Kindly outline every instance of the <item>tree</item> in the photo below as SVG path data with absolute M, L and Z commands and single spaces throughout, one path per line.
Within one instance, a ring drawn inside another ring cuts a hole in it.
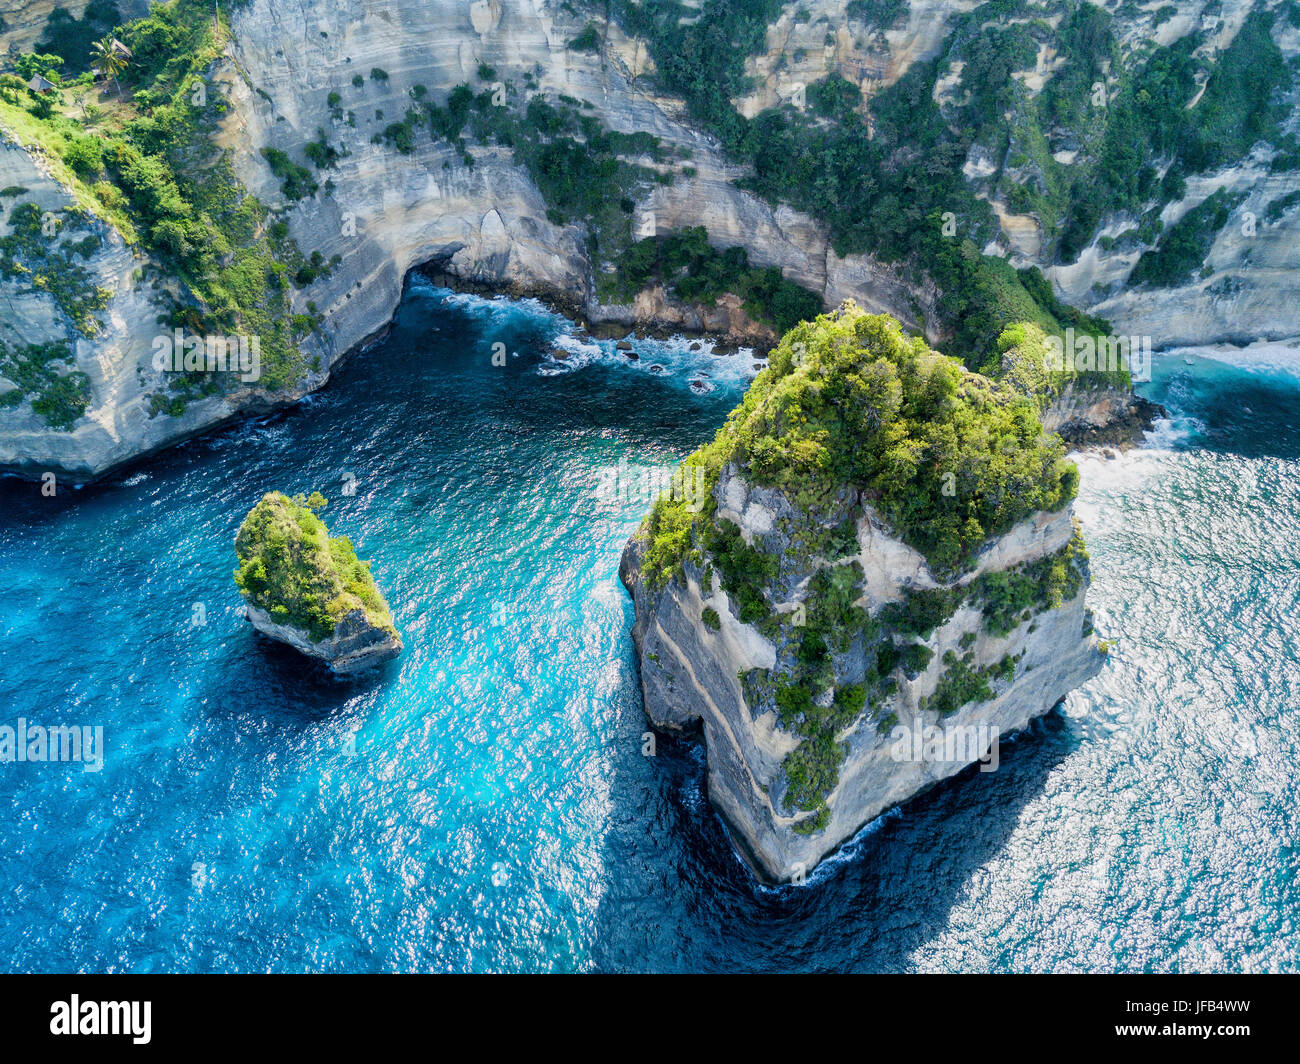
M 105 37 L 94 43 L 91 48 L 92 66 L 103 78 L 112 78 L 118 95 L 121 95 L 118 76 L 127 66 L 131 57 L 130 50 L 115 38 Z

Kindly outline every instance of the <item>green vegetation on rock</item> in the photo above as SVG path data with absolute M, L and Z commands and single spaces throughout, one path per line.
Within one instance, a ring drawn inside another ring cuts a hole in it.
M 965 370 L 957 360 L 934 352 L 888 317 L 870 315 L 850 304 L 789 331 L 715 439 L 686 459 L 685 468 L 698 467 L 707 496 L 701 509 L 671 491 L 658 499 L 643 526 L 642 574 L 651 590 L 695 574 L 708 591 L 715 575 L 742 623 L 753 623 L 777 648 L 777 666 L 743 674 L 742 691 L 753 713 L 775 711 L 781 727 L 802 739 L 784 761 L 787 806 L 813 814 L 799 821 L 801 832 L 821 830 L 830 816 L 825 805 L 848 749 L 841 735 L 867 712 L 878 713 L 900 677 L 915 678 L 930 667 L 934 651 L 923 643 L 965 603 L 982 609 L 984 630 L 997 637 L 1076 596 L 1086 576 L 1086 558 L 1079 533 L 1061 551 L 1037 561 L 933 589 L 917 589 L 872 615 L 860 606 L 864 577 L 857 554 L 856 522 L 868 507 L 925 556 L 938 580 L 954 581 L 973 566 L 982 547 L 1037 511 L 1058 511 L 1073 498 L 1078 478 L 1058 439 L 1043 434 L 1034 396 Z M 719 510 L 719 483 L 724 475 L 765 494 L 764 504 L 794 517 L 779 517 L 773 532 L 748 536 Z M 993 682 L 1007 676 L 1008 665 L 976 669 L 946 661 L 937 705 L 946 712 L 991 694 Z M 798 610 L 782 606 L 803 586 Z
M 593 53 L 599 49 L 600 41 L 600 33 L 592 22 L 587 22 L 582 31 L 574 38 L 568 42 L 567 48 L 574 51 Z
M 1019 658 L 1006 655 L 993 665 L 973 668 L 969 662 L 970 652 L 959 658 L 954 651 L 949 650 L 944 654 L 943 662 L 945 669 L 934 692 L 923 701 L 922 708 L 936 711 L 941 715 L 950 715 L 968 703 L 988 701 L 994 697 L 993 680 L 1011 681 Z
M 1172 287 L 1188 282 L 1201 267 L 1218 233 L 1227 222 L 1232 210 L 1242 197 L 1233 195 L 1224 189 L 1219 189 L 1189 211 L 1163 235 L 1157 247 L 1144 253 L 1130 274 L 1129 283 L 1134 286 L 1149 285 L 1160 287 Z
M 230 106 L 209 71 L 226 46 L 228 11 L 246 0 L 221 5 L 219 21 L 205 0 L 168 0 L 154 5 L 148 15 L 119 27 L 113 33 L 131 52 L 131 58 L 117 76 L 120 92 L 87 72 L 61 83 L 57 93 L 41 97 L 12 76 L 0 77 L 0 124 L 21 143 L 44 151 L 55 177 L 69 189 L 77 206 L 61 212 L 62 226 L 79 216 L 95 215 L 115 226 L 129 244 L 141 245 L 168 283 L 157 290 L 161 324 L 207 335 L 256 335 L 261 339 L 261 387 L 275 391 L 294 384 L 307 369 L 298 342 L 317 326 L 312 316 L 290 314 L 290 294 L 304 257 L 269 209 L 246 190 L 233 172 L 228 151 L 214 143 L 219 122 Z M 45 286 L 79 332 L 90 336 L 106 297 L 88 287 L 83 270 L 67 255 L 42 273 L 29 261 L 37 254 L 31 235 L 40 218 L 14 210 L 9 220 L 15 228 L 5 240 L 26 242 L 17 252 L 6 247 L 5 257 L 48 279 Z M 177 414 L 188 401 L 224 387 L 216 375 L 172 374 L 169 395 L 155 395 L 154 410 Z M 48 45 L 62 70 L 85 70 L 79 35 L 52 19 Z M 275 156 L 289 195 L 315 187 L 306 168 Z M 111 4 L 88 7 L 86 19 L 105 18 Z M 49 249 L 46 258 L 73 247 L 66 241 Z M 19 68 L 42 57 L 19 56 Z M 84 226 L 92 236 L 99 233 L 96 222 Z
M 820 296 L 783 277 L 779 267 L 760 268 L 751 266 L 745 248 L 736 246 L 721 250 L 710 245 L 705 227 L 690 227 L 669 235 L 643 239 L 626 249 L 618 260 L 616 273 L 602 277 L 597 284 L 602 297 L 629 301 L 650 284 L 660 282 L 673 295 L 686 302 L 712 304 L 727 292 L 739 297 L 747 314 L 755 320 L 770 324 L 782 334 L 801 321 L 808 320 L 824 310 Z
M 108 305 L 112 293 L 94 283 L 94 275 L 83 265 L 102 245 L 101 225 L 86 212 L 74 207 L 43 213 L 35 202 L 25 201 L 14 204 L 7 218 L 9 232 L 0 239 L 0 279 L 20 282 L 28 291 L 49 293 L 76 333 L 88 337 L 95 336 L 103 325 L 97 313 Z M 85 234 L 73 240 L 74 234 Z
M 837 73 L 807 87 L 807 107 L 784 104 L 745 118 L 735 103 L 754 87 L 745 59 L 768 51 L 768 28 L 785 7 L 777 0 L 711 3 L 688 12 L 677 0 L 594 0 L 589 4 L 648 42 L 660 88 L 683 97 L 694 119 L 718 136 L 731 160 L 752 172 L 742 183 L 772 202 L 789 203 L 825 223 L 837 254 L 866 253 L 926 276 L 939 286 L 942 322 L 960 350 L 983 351 L 1009 323 L 1032 320 L 1051 333 L 1067 325 L 1104 333 L 1103 323 L 1064 321 L 1039 290 L 1004 262 L 980 251 L 1000 230 L 989 201 L 1001 202 L 1009 213 L 1033 213 L 1042 223 L 1049 253 L 1071 262 L 1093 238 L 1106 218 L 1122 211 L 1145 217 L 1182 195 L 1185 177 L 1241 159 L 1261 140 L 1298 159 L 1296 141 L 1282 130 L 1292 72 L 1271 34 L 1276 12 L 1257 5 L 1222 54 L 1206 47 L 1215 31 L 1199 27 L 1165 49 L 1141 38 L 1121 42 L 1103 5 L 1062 1 L 996 0 L 951 16 L 938 54 L 911 67 L 862 106 L 859 89 Z M 848 20 L 881 27 L 897 23 L 907 5 L 890 0 L 856 0 L 845 8 Z M 1053 55 L 1051 74 L 1040 92 L 1026 83 L 1045 48 Z M 977 153 L 989 162 L 990 173 L 968 178 L 963 167 Z
M 327 504 L 319 493 L 289 497 L 279 492 L 269 492 L 246 516 L 236 537 L 235 548 L 239 564 L 233 579 L 247 601 L 268 613 L 274 622 L 307 632 L 314 642 L 327 639 L 345 615 L 360 608 L 371 625 L 396 635 L 390 612 L 371 575 L 369 562 L 359 560 L 348 536 L 331 537 L 316 512 Z
M 1047 337 L 1039 325 L 1023 322 L 1009 325 L 998 338 L 994 351 L 981 369 L 985 375 L 996 378 L 1022 394 L 1034 400 L 1041 413 L 1070 386 L 1083 389 L 1114 388 L 1126 391 L 1131 387 L 1131 371 L 1123 363 L 1125 356 L 1122 350 L 1112 351 L 1107 348 L 1107 341 L 1099 341 L 1096 369 L 1082 370 L 1062 358 L 1059 368 L 1049 367 Z M 1116 363 L 1114 370 L 1104 364 L 1113 357 Z M 1064 350 L 1063 338 L 1057 336 L 1062 354 Z
M 862 493 L 908 543 L 924 554 L 936 574 L 951 575 L 970 565 L 981 546 L 1036 510 L 1058 510 L 1074 498 L 1078 472 L 1065 459 L 1061 441 L 1044 436 L 1033 401 L 1005 385 L 963 370 L 959 362 L 930 350 L 922 339 L 906 337 L 896 321 L 849 305 L 790 330 L 771 354 L 770 362 L 714 439 L 685 461 L 688 466 L 702 466 L 705 485 L 715 485 L 724 466 L 735 462 L 749 483 L 781 491 L 800 510 L 817 510 L 847 487 Z M 691 516 L 683 499 L 660 497 L 647 520 L 646 578 L 661 584 L 677 573 L 689 550 L 724 532 L 713 527 L 713 505 Z
M 85 373 L 75 369 L 72 349 L 66 344 L 56 342 L 42 345 L 28 345 L 12 348 L 0 341 L 0 378 L 15 386 L 0 393 L 0 409 L 17 407 L 25 400 L 30 400 L 32 410 L 53 429 L 69 430 L 84 413 L 91 399 L 89 378 Z
M 850 18 L 882 28 L 888 28 L 899 24 L 906 18 L 910 6 L 908 0 L 848 0 L 846 7 L 846 15 Z

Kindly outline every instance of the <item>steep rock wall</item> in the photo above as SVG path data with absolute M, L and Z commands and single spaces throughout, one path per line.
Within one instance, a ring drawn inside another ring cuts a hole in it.
M 701 314 L 652 297 L 619 308 L 599 304 L 582 228 L 548 222 L 542 196 L 508 150 L 470 145 L 472 168 L 452 148 L 421 135 L 408 156 L 370 139 L 403 113 L 417 84 L 438 100 L 459 83 L 477 86 L 480 62 L 512 80 L 531 70 L 540 89 L 584 101 L 610 129 L 649 132 L 690 155 L 691 173 L 647 190 L 635 207 L 661 233 L 703 224 L 715 245 L 741 244 L 756 265 L 780 267 L 786 277 L 820 294 L 828 306 L 847 298 L 933 333 L 938 294 L 908 273 L 863 256 L 836 256 L 821 225 L 796 210 L 769 204 L 735 186 L 743 173 L 725 159 L 715 140 L 687 123 L 680 100 L 657 95 L 645 46 L 600 21 L 603 48 L 595 55 L 568 48 L 587 18 L 555 0 L 482 0 L 448 5 L 404 0 L 322 0 L 304 6 L 256 0 L 232 14 L 232 42 L 214 73 L 234 102 L 221 136 L 245 185 L 282 214 L 302 250 L 341 260 L 337 268 L 294 296 L 294 311 L 318 307 L 323 324 L 306 345 L 307 362 L 320 367 L 281 394 L 243 390 L 189 404 L 181 416 L 144 412 L 141 398 L 159 387 L 147 359 L 153 337 L 151 286 L 138 255 L 110 237 L 90 266 L 115 297 L 102 334 L 75 340 L 77 369 L 91 377 L 88 416 L 69 434 L 23 412 L 0 411 L 0 468 L 27 473 L 54 469 L 84 479 L 240 413 L 289 402 L 324 383 L 337 360 L 386 328 L 409 269 L 428 262 L 459 282 L 515 293 L 543 295 L 595 322 L 689 327 Z M 1300 236 L 1300 208 L 1264 222 L 1269 205 L 1300 188 L 1300 173 L 1268 174 L 1265 160 L 1248 160 L 1220 174 L 1190 180 L 1185 198 L 1165 210 L 1170 222 L 1221 185 L 1246 194 L 1210 251 L 1207 274 L 1175 289 L 1124 289 L 1123 279 L 1142 250 L 1090 246 L 1074 265 L 1047 269 L 1066 299 L 1110 318 L 1119 332 L 1151 336 L 1155 347 L 1300 335 L 1300 301 L 1292 297 Z M 885 30 L 849 20 L 834 0 L 789 5 L 769 32 L 769 50 L 750 64 L 758 85 L 740 105 L 747 113 L 785 98 L 791 78 L 810 80 L 836 69 L 872 94 L 940 51 L 954 18 L 975 6 L 913 0 L 902 20 Z M 1251 7 L 1249 0 L 1232 0 L 1204 18 L 1200 0 L 1192 0 L 1156 29 L 1147 8 L 1116 15 L 1120 39 L 1132 42 L 1153 35 L 1164 45 L 1215 19 L 1211 48 L 1226 48 Z M 347 156 L 317 177 L 333 186 L 299 202 L 285 201 L 260 149 L 274 147 L 297 159 L 319 128 Z M 52 317 L 49 297 L 3 281 L 4 319 L 21 333 Z M 1042 263 L 1035 219 L 999 209 L 1006 251 L 1014 265 Z M 1288 58 L 1300 54 L 1300 31 L 1280 21 L 1276 34 Z M 706 326 L 734 328 L 749 339 L 748 323 L 723 309 Z M 1051 57 L 1040 57 L 1041 71 L 1024 75 L 1036 86 L 1053 71 Z M 27 184 L 28 163 L 10 159 L 5 165 Z M 1249 237 L 1242 235 L 1247 211 L 1260 220 Z M 48 182 L 42 194 L 53 204 L 61 195 Z M 21 48 L 24 38 L 13 29 L 3 39 Z M 1108 232 L 1114 236 L 1132 222 L 1120 218 Z M 8 0 L 15 18 L 28 7 Z
M 761 877 L 778 882 L 800 877 L 883 812 L 983 757 L 985 750 L 971 750 L 968 757 L 899 760 L 895 753 L 901 729 L 975 729 L 971 734 L 1012 735 L 1099 671 L 1103 658 L 1094 645 L 1085 602 L 1087 578 L 1085 561 L 1077 592 L 1058 605 L 1024 618 L 1005 634 L 991 634 L 978 604 L 964 603 L 923 641 L 933 655 L 919 673 L 895 670 L 896 689 L 835 737 L 849 746 L 836 785 L 825 801 L 830 814 L 823 827 L 808 834 L 809 814 L 788 808 L 785 760 L 804 740 L 782 728 L 774 712 L 753 706 L 743 675 L 777 665 L 778 647 L 754 625 L 740 623 L 735 605 L 719 584 L 708 561 L 686 564 L 683 578 L 655 591 L 640 571 L 647 542 L 639 535 L 627 545 L 620 571 L 635 600 L 634 638 L 638 651 L 646 712 L 655 726 L 678 729 L 700 726 L 708 749 L 709 798 L 731 829 L 739 850 Z M 856 561 L 865 573 L 858 604 L 879 618 L 881 609 L 919 590 L 970 586 L 978 577 L 1031 564 L 1065 549 L 1073 536 L 1070 510 L 1035 514 L 986 547 L 974 569 L 952 584 L 937 580 L 920 554 L 899 540 L 869 506 L 858 507 Z M 721 514 L 736 522 L 749 538 L 770 534 L 779 517 L 790 517 L 793 508 L 777 493 L 753 488 L 732 473 L 721 479 L 715 493 Z M 971 670 L 993 669 L 1006 660 L 1014 660 L 1014 677 L 993 684 L 993 696 L 944 714 L 924 704 L 935 695 L 952 658 L 962 658 Z M 811 563 L 780 611 L 794 611 L 806 600 L 808 580 L 819 565 Z M 699 620 L 706 607 L 717 612 L 717 630 Z M 856 667 L 850 660 L 837 668 L 837 676 Z

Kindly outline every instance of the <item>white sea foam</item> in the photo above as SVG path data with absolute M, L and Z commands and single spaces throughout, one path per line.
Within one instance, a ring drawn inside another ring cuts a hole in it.
M 417 276 L 411 281 L 412 287 L 447 306 L 494 324 L 523 318 L 535 324 L 546 339 L 536 371 L 539 376 L 552 377 L 577 372 L 597 364 L 663 378 L 703 396 L 719 387 L 742 389 L 756 375 L 754 351 L 746 347 L 724 353 L 713 338 L 676 335 L 665 338 L 638 339 L 632 332 L 622 339 L 595 339 L 576 330 L 574 323 L 536 299 L 516 299 L 505 296 L 488 297 L 445 289 Z M 635 359 L 618 348 L 619 342 L 632 343 Z
M 1225 364 L 1240 370 L 1279 374 L 1300 377 L 1300 338 L 1279 341 L 1263 341 L 1244 347 L 1222 344 L 1171 349 L 1155 356 L 1157 364 L 1170 373 L 1181 367 L 1193 371 L 1197 368 L 1210 369 L 1205 362 Z
M 1150 429 L 1145 432 L 1145 446 L 1159 450 L 1173 450 L 1182 447 L 1196 434 L 1205 431 L 1206 425 L 1199 419 L 1187 416 L 1182 416 L 1175 418 L 1159 418 L 1154 420 Z
M 753 349 L 744 348 L 729 354 L 714 354 L 714 343 L 705 339 L 675 336 L 664 339 L 638 339 L 631 335 L 622 340 L 594 340 L 589 337 L 576 337 L 566 329 L 550 340 L 551 347 L 536 370 L 540 376 L 552 376 L 577 371 L 598 364 L 617 368 L 624 372 L 641 373 L 670 380 L 700 395 L 711 393 L 720 386 L 739 388 L 745 387 L 755 374 Z M 619 343 L 632 343 L 633 351 L 619 350 Z

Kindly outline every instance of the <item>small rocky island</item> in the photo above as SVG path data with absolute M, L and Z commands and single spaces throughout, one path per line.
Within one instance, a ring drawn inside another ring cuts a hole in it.
M 658 727 L 702 729 L 707 748 L 709 793 L 745 858 L 768 881 L 797 879 L 882 812 L 986 756 L 999 737 L 1021 729 L 1098 671 L 1103 660 L 1085 604 L 1088 558 L 1070 510 L 1079 478 L 1058 437 L 1043 432 L 1035 399 L 1006 381 L 994 381 L 904 335 L 897 321 L 847 305 L 790 331 L 714 440 L 686 460 L 675 488 L 661 497 L 625 550 L 620 571 L 636 602 L 635 638 L 647 714 Z M 931 742 L 964 732 L 976 742 Z
M 348 536 L 331 537 L 317 513 L 328 501 L 318 493 L 291 497 L 271 491 L 246 515 L 234 542 L 239 564 L 233 576 L 245 600 L 247 619 L 262 633 L 326 663 L 337 674 L 352 674 L 398 656 L 404 648 L 387 605 L 374 583 L 368 562 L 359 559 Z

